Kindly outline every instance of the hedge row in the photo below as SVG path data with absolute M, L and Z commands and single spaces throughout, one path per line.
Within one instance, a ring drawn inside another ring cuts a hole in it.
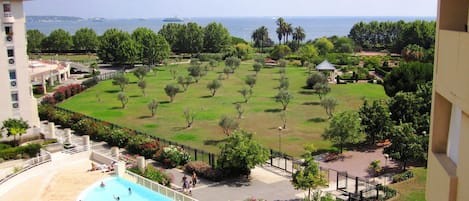
M 56 110 L 54 106 L 46 104 L 46 105 L 39 105 L 39 115 L 41 120 L 47 120 L 56 124 L 61 125 L 65 128 L 70 128 L 74 130 L 77 135 L 89 135 L 92 140 L 107 142 L 110 146 L 116 146 L 120 148 L 125 148 L 132 154 L 143 156 L 149 159 L 155 159 L 165 164 L 169 167 L 172 167 L 186 164 L 190 159 L 189 155 L 184 150 L 177 147 L 169 146 L 165 147 L 161 146 L 157 140 L 147 136 L 139 135 L 132 130 L 125 128 L 114 128 L 111 124 L 88 118 L 86 116 L 76 113 L 72 113 Z
M 40 152 L 41 146 L 40 144 L 29 144 L 29 145 L 13 147 L 5 148 L 9 146 L 3 146 L 2 144 L 3 149 L 0 150 L 0 159 L 7 160 L 17 159 L 34 157 Z

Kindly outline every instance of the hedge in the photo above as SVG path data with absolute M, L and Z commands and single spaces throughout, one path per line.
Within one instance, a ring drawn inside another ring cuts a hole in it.
M 29 158 L 34 157 L 40 152 L 41 146 L 40 144 L 30 144 L 24 146 L 12 147 L 0 150 L 0 158 L 7 160 L 25 158 Z

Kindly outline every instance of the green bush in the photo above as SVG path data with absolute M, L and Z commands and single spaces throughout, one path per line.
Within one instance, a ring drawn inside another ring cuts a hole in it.
M 107 137 L 106 142 L 111 146 L 117 146 L 120 148 L 124 148 L 127 144 L 129 139 L 131 139 L 132 135 L 127 129 L 113 129 L 109 135 L 107 135 Z
M 35 157 L 40 151 L 41 145 L 39 144 L 31 144 L 24 146 L 12 147 L 0 150 L 0 158 L 3 158 L 4 160 L 19 159 L 24 157 L 26 158 Z
M 156 167 L 151 166 L 147 166 L 143 174 L 138 168 L 131 168 L 129 169 L 130 171 L 140 175 L 151 180 L 168 187 L 172 186 L 171 185 L 172 180 L 171 176 L 166 173 L 163 170 L 159 169 L 154 168 Z
M 137 135 L 129 140 L 129 141 L 126 148 L 132 154 L 136 154 L 142 156 L 143 156 L 147 159 L 154 158 L 156 153 L 159 149 L 159 143 L 155 140 L 141 135 Z
M 404 172 L 399 174 L 394 175 L 392 178 L 393 183 L 396 183 L 404 181 L 409 179 L 413 177 L 413 172 L 409 171 Z
M 0 151 L 6 149 L 11 148 L 11 145 L 7 144 L 4 144 L 0 143 Z
M 166 147 L 164 147 L 157 152 L 156 155 L 156 159 L 166 165 L 166 167 L 171 168 L 175 167 L 179 165 L 183 165 L 190 161 L 190 155 L 186 152 L 180 147 L 172 145 Z

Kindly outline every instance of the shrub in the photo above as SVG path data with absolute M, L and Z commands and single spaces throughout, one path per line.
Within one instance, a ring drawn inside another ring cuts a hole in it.
M 396 196 L 397 195 L 397 191 L 396 190 L 389 187 L 388 186 L 378 185 L 377 188 L 379 190 L 381 190 L 385 192 L 384 196 L 383 198 L 380 194 L 380 198 L 376 198 L 379 200 L 387 200 L 391 198 Z
M 396 183 L 404 181 L 409 179 L 413 177 L 413 172 L 409 171 L 404 172 L 399 174 L 394 175 L 392 178 L 393 183 Z
M 280 59 L 279 62 L 278 66 L 281 67 L 286 67 L 287 63 L 288 62 L 284 59 Z
M 84 89 L 89 88 L 97 84 L 99 81 L 96 77 L 92 77 L 94 78 L 88 79 L 82 82 L 82 85 Z
M 203 62 L 205 62 L 211 60 L 221 61 L 223 58 L 223 53 L 201 53 L 198 55 L 198 59 Z
M 128 142 L 128 140 L 132 137 L 130 132 L 126 129 L 113 129 L 107 136 L 106 142 L 111 146 L 117 146 L 120 148 L 122 148 L 126 146 Z
M 171 168 L 175 167 L 179 165 L 183 165 L 190 161 L 190 155 L 186 152 L 180 147 L 172 145 L 169 146 L 165 147 L 164 147 L 157 152 L 155 157 L 158 161 L 162 162 L 167 166 L 165 167 Z
M 159 149 L 159 143 L 155 140 L 151 139 L 151 138 L 140 135 L 138 135 L 130 139 L 126 147 L 129 152 L 133 154 L 137 154 L 141 156 L 143 156 L 148 159 L 153 158 L 154 158 L 155 154 Z
M 184 167 L 184 169 L 188 174 L 192 174 L 192 172 L 194 172 L 200 177 L 201 177 L 214 181 L 221 181 L 223 177 L 223 173 L 218 169 L 213 168 L 208 164 L 202 161 L 192 161 L 187 163 Z
M 163 185 L 170 187 L 171 185 L 172 180 L 170 175 L 169 175 L 162 170 L 160 169 L 156 169 L 156 168 L 152 166 L 148 166 L 144 169 L 146 170 L 142 173 L 138 168 L 131 168 L 129 169 L 130 171 L 140 175 L 151 180 Z
M 44 94 L 44 87 L 41 85 L 37 86 L 34 86 L 33 91 L 34 95 L 35 94 L 41 95 Z
M 25 157 L 25 158 L 34 157 L 39 153 L 41 146 L 42 145 L 36 144 L 28 144 L 30 145 L 14 147 L 7 148 L 0 150 L 0 158 L 5 159 L 3 160 L 19 159 Z

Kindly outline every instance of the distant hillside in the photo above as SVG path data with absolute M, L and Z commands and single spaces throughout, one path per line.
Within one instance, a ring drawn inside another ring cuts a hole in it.
M 86 19 L 84 19 L 79 17 L 63 16 L 26 16 L 26 21 L 29 22 L 64 22 L 81 21 Z

